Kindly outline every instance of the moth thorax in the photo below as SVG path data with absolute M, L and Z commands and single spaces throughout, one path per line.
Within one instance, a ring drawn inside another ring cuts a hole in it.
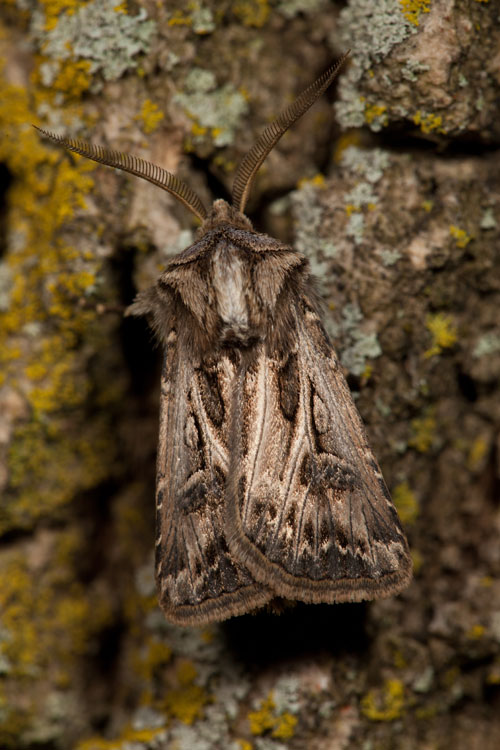
M 255 338 L 252 325 L 247 295 L 248 289 L 248 269 L 237 248 L 224 241 L 220 241 L 212 256 L 212 280 L 216 307 L 219 319 L 219 338 L 221 344 L 248 345 L 251 339 Z

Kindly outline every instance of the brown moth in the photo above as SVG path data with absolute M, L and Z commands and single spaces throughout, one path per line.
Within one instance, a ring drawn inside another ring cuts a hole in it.
M 156 573 L 160 602 L 168 620 L 181 625 L 200 625 L 247 613 L 278 597 L 312 603 L 354 602 L 392 595 L 406 587 L 411 577 L 411 562 L 406 539 L 335 353 L 321 324 L 320 305 L 306 258 L 272 237 L 256 232 L 243 212 L 255 174 L 280 137 L 327 90 L 345 59 L 345 54 L 269 125 L 240 164 L 234 181 L 232 205 L 217 199 L 208 213 L 197 195 L 173 175 L 142 159 L 44 132 L 49 138 L 74 152 L 149 180 L 179 198 L 202 222 L 193 244 L 171 260 L 152 287 L 140 293 L 126 314 L 146 315 L 164 348 L 157 469 L 157 514 Z

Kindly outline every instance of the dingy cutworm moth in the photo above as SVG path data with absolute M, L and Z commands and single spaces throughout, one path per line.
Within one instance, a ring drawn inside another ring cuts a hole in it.
M 217 199 L 208 213 L 197 195 L 172 174 L 142 159 L 47 133 L 49 138 L 74 152 L 149 180 L 179 198 L 202 222 L 195 243 L 172 259 L 152 287 L 138 295 L 127 313 L 147 316 L 164 349 L 157 470 L 157 502 L 156 574 L 161 605 L 168 620 L 185 626 L 209 623 L 251 611 L 277 596 L 312 603 L 352 602 L 391 595 L 406 587 L 411 577 L 411 563 L 406 539 L 337 359 L 321 323 L 318 300 L 306 258 L 275 239 L 255 231 L 243 212 L 255 174 L 282 134 L 327 90 L 345 59 L 346 54 L 269 125 L 240 164 L 234 181 L 232 205 Z

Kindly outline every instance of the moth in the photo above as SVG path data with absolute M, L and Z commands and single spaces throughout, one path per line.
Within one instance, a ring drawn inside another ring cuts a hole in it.
M 156 575 L 161 606 L 169 621 L 186 626 L 210 623 L 255 610 L 276 597 L 312 603 L 354 602 L 392 595 L 406 587 L 411 577 L 411 562 L 406 538 L 338 361 L 321 322 L 321 306 L 307 259 L 289 246 L 255 230 L 244 212 L 256 171 L 284 133 L 330 87 L 347 53 L 306 89 L 263 132 L 237 168 L 230 204 L 217 199 L 208 212 L 199 197 L 173 174 L 139 158 L 42 131 L 48 138 L 76 153 L 143 178 L 175 195 L 201 221 L 194 244 L 170 260 L 154 284 L 136 297 L 126 314 L 146 316 L 164 349 L 161 390 L 156 499 L 157 520 Z

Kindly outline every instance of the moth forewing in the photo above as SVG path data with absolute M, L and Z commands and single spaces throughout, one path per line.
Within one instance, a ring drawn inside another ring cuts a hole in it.
M 379 468 L 368 446 L 360 417 L 315 308 L 306 296 L 291 291 L 285 304 L 294 314 L 294 322 L 288 331 L 288 353 L 262 347 L 255 362 L 239 373 L 236 390 L 236 405 L 233 415 L 233 438 L 227 499 L 227 523 L 230 548 L 258 581 L 267 582 L 279 596 L 310 602 L 356 601 L 386 596 L 404 589 L 411 577 L 411 562 L 406 541 Z
M 192 315 L 179 299 L 169 307 L 169 294 L 174 297 L 174 288 L 168 285 L 169 275 L 168 270 L 161 276 L 161 292 L 154 298 L 148 291 L 135 304 L 141 311 L 165 322 L 165 348 L 161 387 L 156 500 L 157 504 L 156 573 L 160 603 L 168 619 L 180 625 L 201 625 L 243 613 L 261 606 L 272 598 L 270 590 L 255 581 L 249 572 L 229 552 L 225 534 L 224 499 L 229 455 L 227 414 L 230 409 L 234 364 L 226 357 L 199 357 L 188 343 L 194 323 Z M 183 269 L 186 276 L 193 275 L 197 272 L 188 265 Z

